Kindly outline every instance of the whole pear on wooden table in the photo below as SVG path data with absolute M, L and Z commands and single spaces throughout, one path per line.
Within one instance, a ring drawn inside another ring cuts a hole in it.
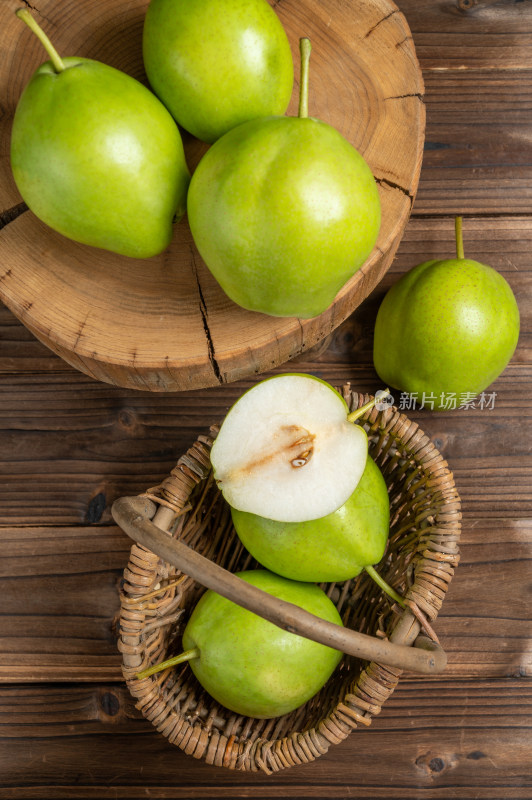
M 486 389 L 505 369 L 515 350 L 518 341 L 520 322 L 518 305 L 510 285 L 494 268 L 464 257 L 461 217 L 456 217 L 457 258 L 427 261 L 418 265 L 402 276 L 385 295 L 376 318 L 373 353 L 375 369 L 382 380 L 439 410 L 445 409 L 453 399 L 458 404 L 466 397 L 471 399 Z

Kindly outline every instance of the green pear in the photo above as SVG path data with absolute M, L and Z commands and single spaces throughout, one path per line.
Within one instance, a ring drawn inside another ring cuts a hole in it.
M 462 238 L 461 218 L 456 219 L 457 259 L 427 261 L 415 267 L 400 278 L 387 293 L 377 313 L 374 338 L 374 364 L 378 375 L 390 385 L 411 394 L 435 409 L 441 410 L 448 406 L 450 396 L 459 402 L 466 396 L 470 399 L 486 389 L 506 367 L 514 352 L 518 341 L 520 320 L 516 299 L 507 281 L 494 268 L 464 257 Z
M 189 179 L 180 133 L 170 114 L 153 93 L 133 78 L 118 70 L 97 61 L 76 57 L 61 58 L 26 9 L 16 13 L 33 29 L 51 58 L 34 72 L 18 103 L 13 124 L 11 146 L 11 165 L 16 184 L 27 205 L 43 222 L 70 239 L 127 256 L 145 258 L 158 254 L 169 245 L 173 230 L 173 221 L 184 213 Z
M 338 509 L 322 518 L 296 523 L 282 523 L 232 508 L 232 516 L 235 529 L 241 541 L 254 558 L 263 566 L 285 577 L 300 581 L 327 582 L 343 581 L 355 577 L 365 568 L 378 563 L 384 554 L 389 534 L 389 501 L 386 483 L 379 468 L 372 458 L 368 456 L 363 474 L 349 499 Z
M 192 178 L 187 203 L 189 221 L 194 240 L 205 263 L 228 296 L 242 307 L 276 316 L 316 317 L 330 305 L 338 292 L 364 262 L 374 247 L 380 227 L 380 203 L 377 187 L 369 166 L 355 148 L 332 126 L 307 115 L 309 41 L 303 38 L 300 106 L 299 117 L 272 116 L 243 123 L 227 133 L 210 148 L 201 160 Z
M 293 84 L 293 64 L 290 46 L 282 24 L 267 0 L 151 0 L 145 19 L 143 35 L 143 54 L 146 73 L 153 89 L 182 127 L 203 141 L 212 142 L 238 124 L 257 117 L 285 112 L 291 96 Z
M 287 631 L 224 598 L 212 590 L 208 590 L 200 599 L 193 611 L 183 634 L 182 643 L 185 650 L 181 655 L 150 668 L 137 676 L 142 678 L 187 659 L 199 682 L 214 699 L 235 713 L 257 718 L 269 718 L 283 715 L 302 705 L 322 688 L 342 658 L 341 652 Z M 342 625 L 340 615 L 332 602 L 316 584 L 291 581 L 264 570 L 251 570 L 237 574 L 245 581 L 280 599 L 293 604 L 329 622 Z

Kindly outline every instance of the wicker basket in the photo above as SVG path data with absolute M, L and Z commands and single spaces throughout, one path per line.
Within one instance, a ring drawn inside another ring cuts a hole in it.
M 367 726 L 397 685 L 402 669 L 346 655 L 323 689 L 302 707 L 282 717 L 266 720 L 241 717 L 219 705 L 200 687 L 187 663 L 140 681 L 135 675 L 143 668 L 179 652 L 182 629 L 206 585 L 211 585 L 201 570 L 201 555 L 232 573 L 257 566 L 233 532 L 230 513 L 213 480 L 208 456 L 216 429 L 208 436 L 200 436 L 162 484 L 139 498 L 122 498 L 112 507 L 115 519 L 135 540 L 124 575 L 121 605 L 119 648 L 123 656 L 123 674 L 141 712 L 172 743 L 205 762 L 234 769 L 272 772 L 316 759 L 360 725 Z M 391 523 L 388 549 L 378 568 L 385 579 L 406 598 L 407 610 L 392 604 L 365 573 L 349 581 L 324 587 L 339 609 L 345 626 L 376 645 L 414 654 L 413 644 L 423 644 L 419 620 L 435 620 L 459 559 L 460 501 L 448 465 L 418 425 L 392 407 L 380 412 L 374 408 L 360 420 L 368 432 L 370 453 L 382 470 L 388 486 L 391 506 Z M 162 541 L 154 547 L 164 558 L 137 542 L 150 541 L 140 531 L 161 528 L 193 549 L 200 567 L 173 559 L 164 546 L 172 537 L 157 531 Z M 345 386 L 341 391 L 352 411 L 369 399 Z M 168 558 L 183 566 L 183 572 L 170 564 Z M 435 639 L 430 623 L 424 626 Z

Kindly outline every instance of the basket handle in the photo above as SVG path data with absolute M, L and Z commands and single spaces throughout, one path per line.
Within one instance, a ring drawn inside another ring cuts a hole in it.
M 112 506 L 112 514 L 115 521 L 128 536 L 209 589 L 268 620 L 281 628 L 364 660 L 425 674 L 437 674 L 445 668 L 447 656 L 439 645 L 423 635 L 417 637 L 412 647 L 376 638 L 324 620 L 290 603 L 279 599 L 250 584 L 197 552 L 179 540 L 174 538 L 152 521 L 157 506 L 151 500 L 138 496 L 118 498 Z

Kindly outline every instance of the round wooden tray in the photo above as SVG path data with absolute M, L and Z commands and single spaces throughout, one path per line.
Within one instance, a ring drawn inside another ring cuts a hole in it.
M 229 300 L 215 282 L 196 251 L 186 219 L 176 226 L 173 243 L 162 255 L 146 260 L 135 260 L 74 243 L 49 229 L 24 207 L 13 180 L 9 160 L 9 144 L 12 119 L 18 98 L 34 70 L 46 59 L 41 45 L 14 13 L 21 0 L 4 0 L 0 14 L 0 94 L 3 110 L 0 120 L 0 214 L 4 224 L 0 232 L 0 298 L 35 336 L 74 367 L 99 380 L 126 387 L 159 391 L 185 390 L 227 383 L 276 367 L 321 341 L 353 311 L 378 283 L 390 265 L 407 222 L 418 183 L 423 148 L 425 116 L 422 79 L 408 24 L 391 0 L 284 0 L 274 4 L 292 45 L 296 75 L 299 69 L 298 41 L 301 36 L 310 36 L 313 46 L 310 71 L 309 114 L 334 125 L 366 158 L 378 183 L 383 210 L 382 227 L 374 252 L 322 315 L 314 319 L 276 318 L 243 310 Z M 80 55 L 106 62 L 145 82 L 141 53 L 141 35 L 147 0 L 42 0 L 34 14 L 62 55 Z M 191 172 L 207 146 L 185 135 L 185 148 Z M 297 80 L 288 113 L 297 114 Z

